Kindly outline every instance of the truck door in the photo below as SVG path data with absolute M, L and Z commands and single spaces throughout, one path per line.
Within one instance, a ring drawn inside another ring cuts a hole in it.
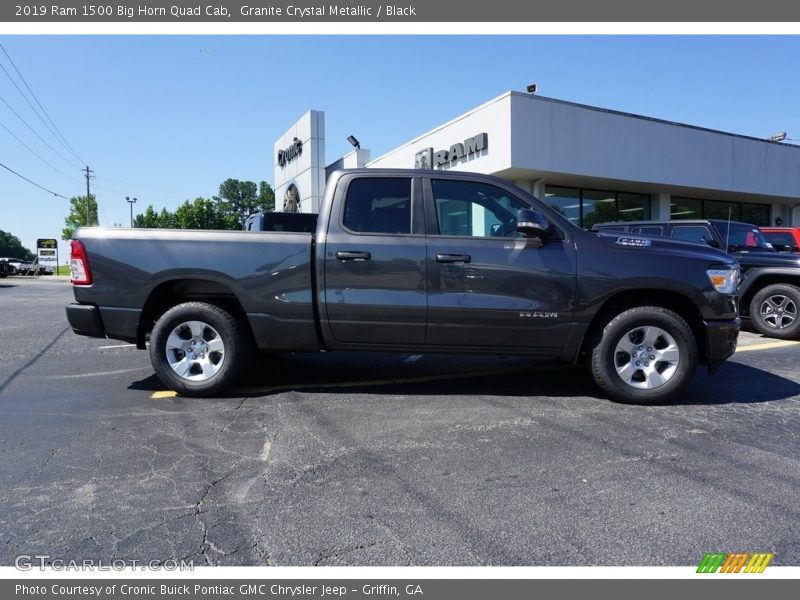
M 574 248 L 567 233 L 561 232 L 544 243 L 524 237 L 516 231 L 517 210 L 532 207 L 505 188 L 477 181 L 449 179 L 445 177 L 425 179 L 428 238 L 428 320 L 427 345 L 521 349 L 529 350 L 561 348 L 565 345 L 573 317 L 576 282 L 576 260 Z
M 324 249 L 324 306 L 323 320 L 335 342 L 377 345 L 420 345 L 424 343 L 427 316 L 425 231 L 420 178 L 409 176 L 388 177 L 359 174 L 346 176 L 339 180 L 333 202 Z

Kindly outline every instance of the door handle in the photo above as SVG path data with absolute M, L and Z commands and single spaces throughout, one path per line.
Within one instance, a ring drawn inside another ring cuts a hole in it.
M 471 263 L 471 256 L 467 254 L 443 254 L 437 253 L 436 257 L 436 261 L 440 263 Z
M 337 251 L 336 255 L 337 259 L 342 260 L 370 260 L 371 256 L 371 252 L 359 251 Z

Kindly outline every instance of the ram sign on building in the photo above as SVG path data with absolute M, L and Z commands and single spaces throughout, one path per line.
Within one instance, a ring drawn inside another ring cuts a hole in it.
M 510 180 L 549 203 L 577 225 L 587 227 L 601 221 L 650 219 L 729 218 L 764 225 L 800 225 L 800 146 L 778 142 L 517 92 L 507 92 L 371 160 L 367 150 L 359 149 L 328 165 L 324 158 L 324 113 L 311 110 L 276 143 L 275 182 L 282 199 L 292 184 L 300 199 L 297 204 L 304 213 L 317 211 L 321 179 L 334 168 L 355 167 L 451 169 L 493 174 Z M 295 136 L 304 144 L 301 156 L 280 167 L 277 151 L 289 149 Z M 306 151 L 306 139 L 316 140 L 316 153 Z M 319 174 L 310 185 L 306 170 Z M 368 132 L 359 132 L 357 125 L 352 128 L 368 139 Z

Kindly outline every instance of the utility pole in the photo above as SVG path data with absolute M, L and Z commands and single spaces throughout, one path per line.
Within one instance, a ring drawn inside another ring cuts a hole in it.
M 86 189 L 86 224 L 87 226 L 91 225 L 90 220 L 90 180 L 92 171 L 87 164 L 85 167 Z

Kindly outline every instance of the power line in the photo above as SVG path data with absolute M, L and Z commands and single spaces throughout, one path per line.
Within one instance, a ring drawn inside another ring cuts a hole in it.
M 35 186 L 53 195 L 54 196 L 69 200 L 70 198 L 57 193 L 41 185 L 22 175 L 1 162 L 0 163 L 0 167 L 5 169 L 21 178 Z
M 8 59 L 17 74 L 35 101 L 54 128 L 66 146 L 71 152 L 81 163 L 86 163 L 77 153 L 72 146 L 58 128 L 37 97 L 6 50 L 2 43 L 0 43 L 0 48 Z
M 29 124 L 8 102 L 1 94 L 0 99 L 11 111 L 15 115 L 23 122 L 34 135 L 51 150 L 72 166 L 77 166 L 73 162 L 54 148 Z
M 32 154 L 38 158 L 44 163 L 55 171 L 73 181 L 78 181 L 65 173 L 53 165 L 48 161 L 42 157 L 31 148 L 10 129 L 4 124 L 0 122 L 0 126 L 4 129 L 22 145 Z
M 81 162 L 84 162 L 64 139 L 62 142 L 63 135 L 61 138 L 59 136 L 44 119 L 39 112 L 33 105 L 25 94 L 5 67 L 0 62 L 0 67 L 7 76 L 14 86 L 19 92 L 23 98 L 39 119 L 56 139 Z M 30 89 L 3 46 L 0 43 L 0 47 L 8 58 L 21 79 L 30 92 L 32 96 L 37 99 Z M 42 111 L 46 113 L 42 107 Z

